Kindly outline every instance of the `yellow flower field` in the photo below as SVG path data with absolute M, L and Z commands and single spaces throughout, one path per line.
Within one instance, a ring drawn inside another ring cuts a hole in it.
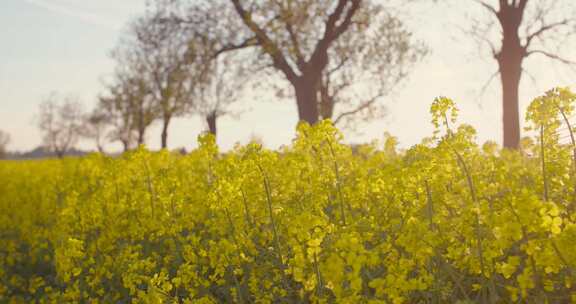
M 534 101 L 527 112 L 528 125 L 535 131 L 533 140 L 525 140 L 521 151 L 501 151 L 493 144 L 476 145 L 472 126 L 456 123 L 457 111 L 451 99 L 437 98 L 431 108 L 436 134 L 404 152 L 395 151 L 395 138 L 389 137 L 383 150 L 371 144 L 353 148 L 341 143 L 342 136 L 327 120 L 314 127 L 302 124 L 292 145 L 275 152 L 254 143 L 221 154 L 210 135 L 200 137 L 201 147 L 184 157 L 166 151 L 151 152 L 142 147 L 115 159 L 98 153 L 79 159 L 0 162 L 0 303 L 526 303 L 576 303 L 576 167 L 573 144 L 561 133 L 573 128 L 562 118 L 573 115 L 576 97 L 566 89 L 554 89 Z

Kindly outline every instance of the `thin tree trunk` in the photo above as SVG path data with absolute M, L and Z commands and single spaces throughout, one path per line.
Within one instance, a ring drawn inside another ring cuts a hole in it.
M 103 137 L 101 133 L 98 130 L 96 135 L 95 142 L 97 149 L 99 153 L 104 154 L 104 143 L 102 137 Z
M 139 146 L 140 145 L 144 144 L 145 134 L 145 129 L 141 128 L 139 128 L 138 132 L 138 136 L 137 141 Z
M 129 150 L 129 145 L 128 141 L 124 140 L 121 141 L 123 146 L 123 151 L 126 152 Z
M 299 121 L 304 121 L 312 125 L 316 124 L 319 119 L 318 102 L 316 81 L 310 81 L 309 79 L 302 77 L 293 84 L 294 86 L 296 98 L 299 117 Z
M 61 159 L 65 156 L 67 148 L 60 148 L 55 145 L 54 146 L 53 150 L 57 158 Z
M 140 145 L 144 144 L 145 137 L 145 133 L 146 127 L 144 123 L 144 115 L 142 107 L 142 104 L 140 104 L 140 109 L 138 113 L 138 119 L 137 124 L 138 124 L 137 128 L 138 133 L 138 137 L 137 139 L 138 145 Z
M 164 117 L 163 122 L 163 126 L 161 136 L 161 145 L 162 149 L 163 149 L 167 148 L 168 130 L 168 128 L 170 123 L 171 117 Z
M 206 120 L 209 130 L 210 133 L 214 135 L 215 138 L 217 135 L 217 116 L 215 112 L 213 112 L 206 116 Z

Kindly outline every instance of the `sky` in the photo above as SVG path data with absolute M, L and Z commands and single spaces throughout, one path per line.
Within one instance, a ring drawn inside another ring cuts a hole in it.
M 127 22 L 145 10 L 145 0 L 0 0 L 0 125 L 0 129 L 12 135 L 9 150 L 23 151 L 32 149 L 41 144 L 41 134 L 36 125 L 38 107 L 43 98 L 53 91 L 79 96 L 87 111 L 95 105 L 97 95 L 103 90 L 102 79 L 111 74 L 115 67 L 108 53 L 117 43 Z M 501 117 L 500 86 L 497 78 L 483 95 L 480 90 L 497 68 L 495 62 L 486 56 L 479 58 L 476 45 L 459 32 L 456 25 L 467 21 L 467 14 L 482 13 L 465 7 L 462 12 L 447 17 L 446 8 L 434 5 L 422 5 L 411 9 L 411 17 L 405 21 L 417 38 L 426 43 L 431 52 L 412 72 L 411 76 L 399 89 L 384 100 L 387 108 L 385 117 L 369 123 L 363 123 L 354 131 L 343 131 L 348 143 L 359 143 L 382 139 L 386 131 L 397 137 L 402 148 L 419 143 L 421 139 L 432 134 L 429 111 L 429 106 L 435 96 L 447 96 L 454 99 L 460 109 L 460 120 L 477 128 L 479 141 L 493 140 L 501 143 Z M 218 121 L 218 143 L 224 151 L 239 143 L 245 143 L 254 138 L 260 138 L 268 148 L 276 148 L 290 143 L 294 136 L 297 114 L 294 101 L 264 101 L 259 97 L 258 100 L 245 100 L 240 104 L 245 108 L 239 117 L 224 117 Z M 531 100 L 553 86 L 576 86 L 576 76 L 549 64 L 546 60 L 530 59 L 524 67 L 536 78 L 524 77 L 521 87 L 521 113 Z M 174 121 L 170 128 L 169 147 L 174 149 L 182 147 L 189 149 L 197 147 L 196 137 L 207 128 L 199 117 L 186 117 Z M 158 149 L 160 140 L 160 126 L 156 123 L 146 137 L 149 148 Z M 95 149 L 91 142 L 83 141 L 78 145 L 85 149 Z M 116 151 L 121 147 L 117 144 L 108 144 L 105 148 L 109 151 Z

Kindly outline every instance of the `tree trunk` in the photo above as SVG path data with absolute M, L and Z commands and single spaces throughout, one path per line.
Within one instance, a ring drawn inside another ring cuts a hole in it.
M 295 91 L 297 105 L 299 117 L 299 121 L 304 121 L 312 125 L 316 124 L 319 119 L 318 103 L 317 90 L 317 81 L 311 81 L 306 78 L 302 77 L 293 83 Z
M 525 51 L 520 41 L 518 34 L 518 28 L 515 24 L 508 24 L 504 28 L 502 48 L 497 57 L 498 62 L 502 88 L 503 108 L 503 147 L 510 149 L 518 149 L 520 141 L 519 101 L 519 88 L 522 72 L 522 63 L 525 56 Z
M 129 150 L 129 144 L 127 140 L 123 140 L 121 141 L 123 146 L 123 151 L 126 152 Z
M 166 149 L 167 148 L 168 130 L 169 125 L 171 118 L 172 117 L 164 117 L 163 122 L 163 126 L 161 136 L 161 145 L 162 149 Z
M 206 120 L 208 127 L 210 133 L 216 137 L 217 135 L 217 123 L 216 125 L 217 120 L 217 116 L 215 112 L 212 112 L 206 116 Z
M 511 149 L 519 149 L 520 135 L 519 108 L 519 85 L 521 77 L 521 64 L 513 63 L 500 64 L 503 102 L 503 131 L 504 135 L 503 142 L 503 147 Z
M 139 146 L 143 144 L 144 144 L 146 127 L 144 123 L 144 119 L 145 119 L 142 106 L 140 103 L 140 109 L 138 113 L 137 126 L 138 137 L 137 138 L 137 142 Z
M 144 144 L 145 134 L 145 130 L 142 128 L 141 127 L 138 131 L 138 136 L 137 141 L 139 146 L 140 145 Z

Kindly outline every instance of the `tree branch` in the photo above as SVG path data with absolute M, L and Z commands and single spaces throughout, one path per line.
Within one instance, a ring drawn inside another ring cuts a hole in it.
M 491 75 L 486 82 L 482 87 L 479 94 L 479 97 L 483 96 L 488 88 L 492 82 L 500 73 L 500 71 L 498 70 L 491 74 Z
M 327 70 L 326 74 L 329 76 L 336 72 L 342 68 L 343 68 L 346 63 L 350 60 L 350 57 L 346 56 L 348 57 L 343 58 L 336 66 L 331 69 Z
M 299 42 L 297 38 L 296 34 L 290 21 L 286 20 L 288 21 L 285 21 L 285 27 L 288 33 L 290 38 L 293 45 L 294 52 L 296 56 L 296 62 L 299 68 L 302 69 L 305 65 L 305 59 L 301 51 Z
M 523 68 L 521 69 L 522 73 L 526 74 L 531 81 L 534 86 L 535 87 L 540 91 L 536 78 L 533 74 L 526 70 L 526 69 Z
M 214 59 L 220 56 L 221 54 L 237 50 L 259 45 L 258 40 L 255 36 L 249 38 L 238 44 L 229 44 L 222 47 L 214 53 L 211 57 Z
M 352 5 L 350 9 L 348 11 L 342 23 L 336 28 L 334 33 L 333 34 L 332 41 L 338 39 L 340 35 L 344 33 L 349 27 L 352 21 L 352 19 L 355 14 L 360 7 L 361 0 L 352 0 Z
M 323 36 L 318 43 L 309 61 L 311 68 L 320 70 L 316 72 L 322 72 L 318 67 L 323 68 L 328 62 L 328 54 L 327 56 L 328 49 L 332 42 L 339 38 L 339 36 L 347 30 L 351 23 L 353 17 L 359 8 L 362 0 L 339 0 L 335 9 L 329 16 L 325 26 L 325 30 Z M 338 26 L 336 24 L 343 14 L 346 7 L 349 2 L 353 4 L 348 10 L 344 19 Z
M 240 2 L 240 0 L 230 0 L 233 4 L 236 11 L 241 18 L 243 22 L 255 35 L 263 49 L 272 59 L 275 67 L 283 72 L 289 81 L 293 81 L 299 76 L 294 71 L 277 45 L 273 42 L 262 28 L 252 20 L 250 13 L 246 11 Z
M 527 36 L 525 45 L 524 46 L 525 49 L 528 49 L 530 45 L 534 38 L 540 37 L 542 35 L 546 32 L 554 29 L 560 26 L 568 25 L 570 20 L 568 19 L 564 19 L 564 20 L 557 22 L 544 25 L 537 30 Z
M 528 2 L 528 0 L 520 0 L 517 7 L 522 11 L 524 11 Z
M 498 11 L 492 6 L 488 4 L 483 1 L 479 0 L 474 0 L 474 1 L 482 6 L 490 12 L 496 16 L 498 15 Z
M 574 61 L 558 56 L 560 55 L 555 54 L 542 50 L 531 50 L 526 53 L 526 57 L 528 57 L 531 55 L 536 54 L 540 54 L 549 58 L 560 62 L 564 64 L 572 65 L 576 65 L 576 61 Z
M 361 111 L 368 108 L 377 101 L 377 99 L 383 95 L 384 94 L 379 94 L 364 102 L 355 109 L 341 113 L 340 113 L 334 121 L 334 124 L 336 124 L 345 117 L 348 116 L 356 114 Z
M 296 64 L 300 70 L 304 69 L 305 63 L 306 65 L 306 60 L 302 52 L 300 42 L 298 39 L 298 36 L 294 28 L 294 20 L 291 18 L 293 13 L 293 9 L 290 1 L 287 2 L 288 7 L 285 6 L 283 1 L 279 1 L 280 11 L 279 18 L 283 21 L 285 30 L 287 31 L 290 40 L 292 44 L 292 49 L 296 57 Z

